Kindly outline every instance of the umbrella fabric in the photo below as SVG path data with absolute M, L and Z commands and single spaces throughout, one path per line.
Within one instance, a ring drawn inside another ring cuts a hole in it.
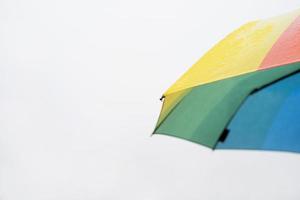
M 154 133 L 169 135 L 181 138 L 213 148 L 237 148 L 300 151 L 300 147 L 288 147 L 290 143 L 282 144 L 271 143 L 275 140 L 279 142 L 288 123 L 295 123 L 297 114 L 287 117 L 287 110 L 297 105 L 289 102 L 295 102 L 298 81 L 296 73 L 300 68 L 300 10 L 295 11 L 278 17 L 248 23 L 229 35 L 215 46 L 196 63 L 165 92 L 163 106 Z M 262 109 L 266 116 L 256 123 L 255 113 Z M 261 124 L 248 129 L 249 122 Z M 290 137 L 295 136 L 295 130 L 284 135 Z M 281 91 L 274 94 L 272 87 L 276 88 Z M 261 109 L 257 105 L 268 104 Z M 276 96 L 281 96 L 280 100 L 276 101 Z M 293 129 L 300 131 L 299 126 Z M 291 94 L 295 95 L 292 99 Z
M 272 150 L 282 150 L 287 151 L 300 152 L 300 108 L 299 104 L 300 100 L 300 72 L 297 73 L 266 87 L 255 93 L 249 96 L 233 118 L 228 126 L 229 133 L 225 141 L 217 144 L 216 148 L 225 149 L 249 149 Z

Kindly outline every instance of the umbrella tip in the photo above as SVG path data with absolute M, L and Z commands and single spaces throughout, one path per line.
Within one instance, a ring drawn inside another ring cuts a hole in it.
M 219 141 L 223 143 L 223 141 L 224 143 L 230 131 L 229 129 L 225 128 L 221 135 L 219 139 Z
M 165 97 L 163 94 L 162 97 L 161 96 L 160 101 L 162 101 Z

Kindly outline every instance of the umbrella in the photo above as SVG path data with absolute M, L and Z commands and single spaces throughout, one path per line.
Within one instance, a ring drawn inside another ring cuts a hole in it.
M 153 134 L 162 134 L 180 138 L 206 146 L 213 149 L 241 149 L 270 150 L 300 152 L 300 94 L 300 9 L 283 15 L 267 19 L 254 21 L 247 23 L 227 36 L 210 50 L 173 84 L 163 95 L 163 104 L 160 115 Z

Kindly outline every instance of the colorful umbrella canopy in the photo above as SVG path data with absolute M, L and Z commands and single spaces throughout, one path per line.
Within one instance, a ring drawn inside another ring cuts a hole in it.
M 170 87 L 163 95 L 164 99 L 162 109 L 154 133 L 168 135 L 177 137 L 201 144 L 214 149 L 252 149 L 300 152 L 300 106 L 296 103 L 300 101 L 300 9 L 296 11 L 280 16 L 264 20 L 249 22 L 230 34 L 211 49 Z

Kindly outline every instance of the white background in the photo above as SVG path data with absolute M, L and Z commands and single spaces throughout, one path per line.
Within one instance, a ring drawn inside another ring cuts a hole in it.
M 150 1 L 56 0 L 49 1 L 33 0 L 0 0 L 0 200 L 197 200 L 261 200 L 300 200 L 300 154 L 252 151 L 212 151 L 204 147 L 182 140 L 160 135 L 150 136 L 158 116 L 161 104 L 159 98 L 164 91 L 206 51 L 227 34 L 247 21 L 273 16 L 291 10 L 300 8 L 300 0 L 228 0 L 224 1 L 210 0 L 154 0 Z

